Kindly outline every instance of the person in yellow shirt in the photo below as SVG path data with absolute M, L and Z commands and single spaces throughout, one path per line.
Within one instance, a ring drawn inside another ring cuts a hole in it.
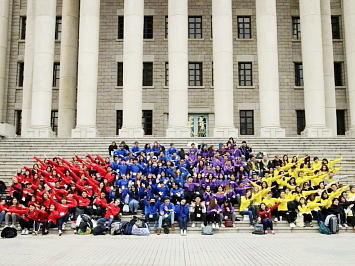
M 278 197 L 277 202 L 280 202 L 280 206 L 279 204 L 278 209 L 277 214 L 281 221 L 282 218 L 286 218 L 286 219 L 290 225 L 291 228 L 296 226 L 295 225 L 294 221 L 295 222 L 297 214 L 296 211 L 296 206 L 294 202 L 293 203 L 294 198 L 293 197 L 287 198 L 286 195 L 285 191 L 281 191 L 280 194 L 279 199 Z
M 304 228 L 308 223 L 312 228 L 312 220 L 313 218 L 310 210 L 308 206 L 307 205 L 306 199 L 303 197 L 301 197 L 299 201 L 298 210 L 300 214 L 302 214 L 303 218 L 304 226 L 303 224 Z
M 245 194 L 246 195 L 241 197 L 240 210 L 240 215 L 248 215 L 250 224 L 252 226 L 256 223 L 254 222 L 257 217 L 256 210 L 255 206 L 252 205 L 254 198 L 250 189 L 248 189 Z

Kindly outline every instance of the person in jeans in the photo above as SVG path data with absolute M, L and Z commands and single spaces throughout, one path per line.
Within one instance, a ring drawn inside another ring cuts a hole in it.
M 145 201 L 145 207 L 144 211 L 145 215 L 145 221 L 148 222 L 154 222 L 154 231 L 157 232 L 158 227 L 159 213 L 158 215 L 160 202 L 158 202 L 154 199 L 156 198 L 152 198 L 148 201 Z
M 190 219 L 192 223 L 192 227 L 195 227 L 196 224 L 194 223 L 197 221 L 202 221 L 201 226 L 201 227 L 206 226 L 207 226 L 206 211 L 206 207 L 204 202 L 202 202 L 200 197 L 196 197 L 194 201 L 192 202 L 190 206 L 190 210 L 191 214 L 190 215 Z
M 187 226 L 189 215 L 189 207 L 186 203 L 186 199 L 182 199 L 181 202 L 176 204 L 175 206 L 175 210 L 178 222 L 179 222 L 179 226 L 181 233 L 182 236 L 186 236 L 187 234 Z
M 230 200 L 228 200 L 222 204 L 222 210 L 221 217 L 222 215 L 222 220 L 226 220 L 228 219 L 232 221 L 233 225 L 233 227 L 235 227 L 235 223 L 236 217 L 234 210 L 234 208 Z M 223 223 L 222 226 L 223 227 L 224 227 Z
M 244 196 L 241 197 L 240 212 L 241 215 L 248 215 L 250 224 L 252 227 L 255 223 L 254 221 L 256 218 L 256 207 L 251 204 L 254 198 L 253 197 L 251 190 L 247 190 Z
M 102 205 L 106 208 L 105 215 L 104 217 L 97 220 L 98 223 L 103 224 L 107 224 L 107 226 L 110 226 L 111 224 L 118 215 L 120 211 L 120 206 L 119 208 L 120 203 L 120 199 L 116 199 L 113 203 L 109 204 L 104 204 Z
M 174 223 L 175 212 L 175 208 L 173 204 L 171 203 L 169 198 L 165 198 L 164 201 L 159 208 L 159 216 L 157 234 L 159 235 L 161 232 L 162 226 L 164 221 L 167 220 L 168 224 L 170 225 L 170 229 L 173 231 L 175 230 Z
M 261 203 L 259 209 L 261 210 L 258 212 L 259 218 L 260 220 L 263 225 L 264 234 L 268 234 L 267 229 L 270 228 L 270 232 L 271 234 L 275 234 L 275 232 L 273 230 L 273 223 L 271 217 L 271 212 L 277 209 L 277 208 L 280 204 L 281 203 L 276 203 L 276 204 L 269 208 L 267 207 L 265 203 Z

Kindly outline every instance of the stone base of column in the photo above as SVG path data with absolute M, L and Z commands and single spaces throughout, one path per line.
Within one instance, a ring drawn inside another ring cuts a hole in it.
M 355 127 L 350 128 L 346 133 L 346 136 L 351 137 L 355 137 Z
M 119 137 L 128 138 L 142 138 L 144 135 L 144 130 L 141 128 L 121 128 L 123 129 L 119 130 Z
M 328 138 L 333 137 L 332 130 L 328 128 L 324 127 L 316 128 L 318 127 L 312 128 L 308 128 L 306 127 L 304 131 L 301 134 L 302 136 L 310 138 Z
M 260 129 L 260 137 L 263 138 L 284 138 L 285 136 L 285 129 L 277 127 L 265 127 Z
M 55 134 L 50 127 L 43 127 L 39 128 L 29 128 L 25 130 L 21 136 L 21 137 L 28 138 L 51 138 L 55 137 Z
M 168 128 L 166 131 L 166 137 L 171 138 L 187 138 L 191 137 L 190 133 L 190 129 L 186 127 L 178 127 L 174 128 Z
M 226 139 L 230 137 L 236 138 L 238 135 L 238 129 L 234 128 L 225 127 L 227 128 L 221 127 L 217 127 L 219 128 L 214 128 L 213 135 L 216 138 L 226 138 Z
M 84 127 L 76 127 L 76 128 L 72 130 L 72 138 L 96 138 L 97 134 L 97 129 L 96 127 L 88 126 L 87 127 L 83 126 Z
M 16 132 L 15 131 L 15 127 L 12 125 L 5 123 L 0 123 L 0 137 L 4 137 L 7 138 L 11 137 L 15 137 Z

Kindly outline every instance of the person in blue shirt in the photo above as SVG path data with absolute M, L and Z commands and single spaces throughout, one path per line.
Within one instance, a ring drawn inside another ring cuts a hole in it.
M 115 182 L 115 186 L 120 188 L 125 189 L 128 187 L 129 180 L 128 180 L 126 175 L 124 173 L 122 176 L 121 174 L 121 179 L 117 179 Z
M 162 228 L 163 222 L 165 222 L 166 221 L 169 226 L 171 230 L 171 231 L 175 231 L 174 222 L 175 212 L 175 208 L 174 204 L 171 203 L 169 198 L 165 198 L 163 203 L 160 205 L 159 210 L 159 217 L 158 224 L 157 235 L 160 235 Z
M 172 143 L 171 142 L 170 147 L 167 151 L 168 154 L 171 155 L 175 153 L 178 153 L 178 150 L 174 147 L 174 143 Z
M 114 150 L 113 154 L 114 156 L 125 157 L 127 154 L 127 150 L 125 150 L 122 144 L 120 144 L 118 149 Z
M 148 222 L 154 222 L 154 231 L 157 231 L 158 227 L 159 213 L 159 207 L 161 203 L 154 198 L 150 198 L 149 200 L 145 200 L 145 210 L 144 208 L 145 216 L 145 221 Z
M 184 191 L 180 186 L 179 188 L 179 184 L 175 182 L 172 183 L 172 188 L 170 190 L 170 195 L 172 203 L 176 204 L 179 201 L 184 197 Z
M 120 163 L 118 160 L 118 156 L 114 156 L 113 159 L 113 160 L 110 165 L 111 165 L 111 167 L 113 171 L 117 171 L 118 168 Z
M 133 147 L 131 148 L 131 152 L 136 155 L 142 150 L 139 148 L 139 143 L 136 141 L 135 140 Z
M 186 203 L 186 199 L 182 199 L 181 202 L 175 205 L 175 211 L 179 225 L 182 237 L 187 235 L 187 224 L 189 216 L 189 207 Z
M 117 168 L 117 172 L 120 176 L 123 175 L 127 175 L 129 168 L 127 164 L 125 159 L 123 157 L 120 163 Z

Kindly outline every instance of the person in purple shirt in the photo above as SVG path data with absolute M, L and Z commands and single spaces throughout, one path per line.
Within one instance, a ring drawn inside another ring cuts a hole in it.
M 222 205 L 227 199 L 227 197 L 224 190 L 222 186 L 218 186 L 217 191 L 218 192 L 214 194 L 215 199 L 216 197 L 217 203 L 218 205 Z
M 231 202 L 231 201 L 228 200 L 223 203 L 221 208 L 222 210 L 221 215 L 222 213 L 222 220 L 232 220 L 233 226 L 234 227 L 235 227 L 235 223 L 236 217 L 234 210 L 234 208 Z M 222 227 L 224 227 L 223 224 Z
M 213 196 L 213 193 L 210 186 L 208 185 L 207 184 L 205 191 L 203 195 L 203 199 L 206 203 L 208 205 Z
M 221 212 L 222 212 L 221 208 L 217 203 L 217 202 L 216 198 L 212 198 L 209 203 L 207 209 L 207 222 L 210 224 L 212 224 L 212 228 L 214 228 L 218 229 L 221 223 Z

